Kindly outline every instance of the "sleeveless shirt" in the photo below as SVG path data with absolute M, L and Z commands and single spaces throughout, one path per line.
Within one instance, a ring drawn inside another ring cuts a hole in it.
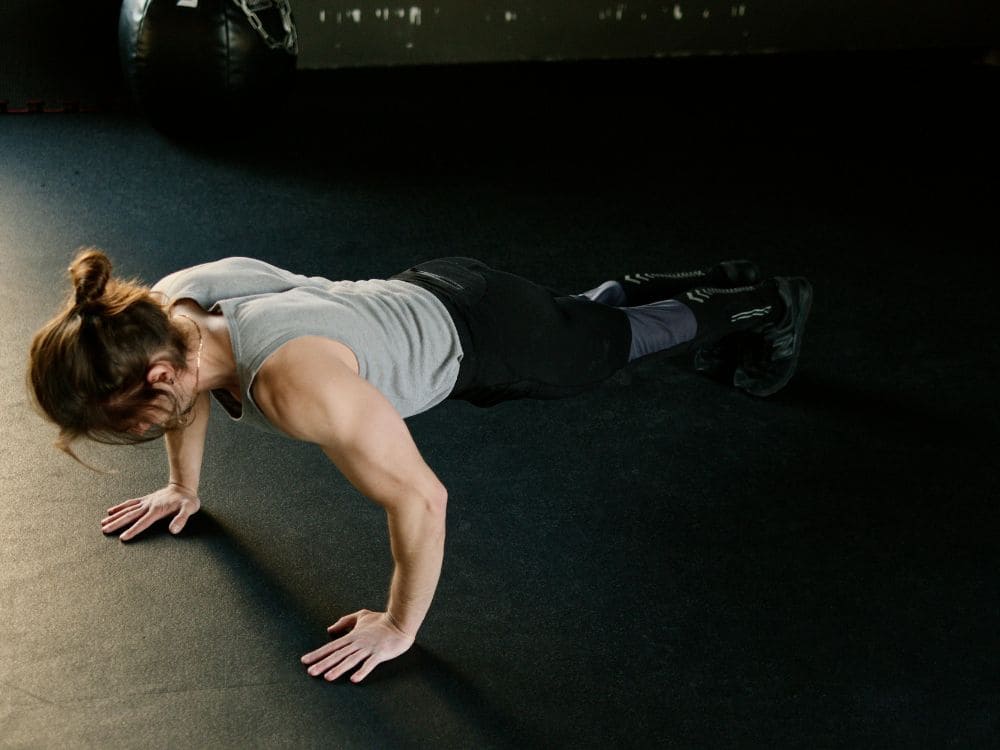
M 359 375 L 378 389 L 404 418 L 426 411 L 447 398 L 456 383 L 463 354 L 456 326 L 442 302 L 428 290 L 401 280 L 334 281 L 295 274 L 253 258 L 232 257 L 183 269 L 161 279 L 151 290 L 164 294 L 170 302 L 190 297 L 208 312 L 221 312 L 228 326 L 239 381 L 242 407 L 223 391 L 212 394 L 233 420 L 276 432 L 254 402 L 251 393 L 254 379 L 267 358 L 282 345 L 301 336 L 323 336 L 348 346 L 358 359 Z

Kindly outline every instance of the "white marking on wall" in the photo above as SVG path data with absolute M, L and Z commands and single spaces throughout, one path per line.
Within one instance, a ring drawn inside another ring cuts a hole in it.
M 617 22 L 622 20 L 627 9 L 627 4 L 619 4 L 614 8 L 607 8 L 599 10 L 598 15 L 599 20 L 610 20 L 613 16 Z
M 738 5 L 733 5 L 731 8 L 731 13 L 732 17 L 744 17 L 747 9 L 745 4 Z
M 683 19 L 683 12 L 682 8 L 680 4 L 675 4 L 673 8 L 673 15 L 674 19 L 679 21 Z
M 505 21 L 509 23 L 517 20 L 518 17 L 516 11 L 505 11 Z
M 422 17 L 423 11 L 421 7 L 415 6 L 408 8 L 394 8 L 384 7 L 375 9 L 375 17 L 380 20 L 387 23 L 397 18 L 402 21 L 408 21 L 409 25 L 418 26 L 422 25 Z M 440 9 L 435 9 L 435 13 L 439 15 Z
M 319 13 L 319 19 L 321 23 L 325 23 L 326 19 L 326 11 L 322 9 Z
M 710 11 L 709 9 L 705 9 L 702 14 L 703 19 L 708 19 L 710 16 Z

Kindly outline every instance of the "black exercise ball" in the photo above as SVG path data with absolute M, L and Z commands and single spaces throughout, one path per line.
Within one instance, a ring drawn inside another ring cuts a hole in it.
M 217 125 L 249 129 L 275 112 L 291 88 L 296 62 L 295 32 L 287 0 L 123 0 L 119 20 L 119 46 L 125 76 L 135 101 L 157 127 L 183 135 L 219 135 Z M 249 7 L 263 25 L 271 44 L 252 25 L 243 7 Z

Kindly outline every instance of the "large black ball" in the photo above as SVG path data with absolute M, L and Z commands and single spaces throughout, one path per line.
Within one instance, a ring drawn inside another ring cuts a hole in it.
M 296 62 L 295 54 L 282 48 L 272 49 L 251 25 L 242 9 L 232 0 L 123 0 L 119 18 L 119 48 L 126 79 L 135 100 L 155 125 L 178 134 L 197 135 L 215 126 L 250 126 L 272 114 L 291 88 Z M 283 36 L 279 11 L 273 7 L 259 14 L 276 38 Z

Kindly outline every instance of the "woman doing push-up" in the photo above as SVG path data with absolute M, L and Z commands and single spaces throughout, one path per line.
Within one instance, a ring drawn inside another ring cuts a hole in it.
M 258 260 L 234 257 L 179 270 L 150 287 L 113 277 L 111 261 L 99 249 L 80 250 L 70 266 L 72 292 L 62 310 L 35 335 L 30 351 L 29 382 L 37 406 L 60 429 L 57 445 L 75 457 L 70 446 L 78 437 L 121 444 L 165 437 L 169 482 L 155 492 L 113 506 L 101 523 L 103 531 L 129 541 L 164 517 L 175 535 L 201 506 L 199 488 L 210 403 L 213 398 L 233 420 L 316 444 L 353 485 L 386 511 L 395 568 L 384 608 L 347 613 L 328 628 L 341 635 L 301 658 L 310 674 L 333 680 L 354 669 L 351 680 L 358 683 L 377 665 L 409 649 L 430 607 L 443 562 L 447 490 L 419 453 L 403 420 L 451 398 L 487 407 L 513 398 L 562 398 L 592 388 L 632 361 L 658 352 L 694 354 L 695 368 L 757 397 L 769 396 L 785 386 L 795 371 L 813 295 L 805 278 L 762 278 L 750 261 L 727 261 L 699 271 L 627 275 L 580 294 L 564 295 L 468 258 L 447 258 L 421 263 L 388 279 L 337 281 L 294 274 Z

